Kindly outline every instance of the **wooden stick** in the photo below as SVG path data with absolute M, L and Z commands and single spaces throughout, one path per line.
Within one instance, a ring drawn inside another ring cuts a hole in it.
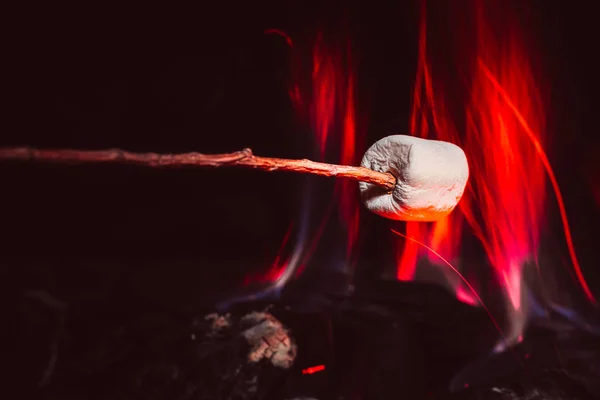
M 311 174 L 332 177 L 340 177 L 375 184 L 387 190 L 392 190 L 396 183 L 396 179 L 392 174 L 377 172 L 364 167 L 348 166 L 322 163 L 304 159 L 297 160 L 254 156 L 249 148 L 232 153 L 218 154 L 184 153 L 178 154 L 137 153 L 116 149 L 89 151 L 66 149 L 37 149 L 25 147 L 0 148 L 0 161 L 14 160 L 19 161 L 30 161 L 64 163 L 116 163 L 131 164 L 149 167 L 179 167 L 183 166 L 206 167 L 241 166 L 267 171 L 286 171 Z

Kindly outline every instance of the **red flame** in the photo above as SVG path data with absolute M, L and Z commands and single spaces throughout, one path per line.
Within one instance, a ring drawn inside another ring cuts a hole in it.
M 479 8 L 477 14 L 477 65 L 474 72 L 471 90 L 471 102 L 467 109 L 467 126 L 464 147 L 472 166 L 472 184 L 469 188 L 469 195 L 461 209 L 485 248 L 488 257 L 516 310 L 520 308 L 521 283 L 522 269 L 526 262 L 533 259 L 537 253 L 545 193 L 545 173 L 543 163 L 529 136 L 533 135 L 536 143 L 542 143 L 545 130 L 545 117 L 541 99 L 527 55 L 517 35 L 517 27 L 510 24 L 502 36 L 494 36 L 483 10 Z
M 343 121 L 343 130 L 340 160 L 341 164 L 346 165 L 355 165 L 359 162 L 356 151 L 357 145 L 357 135 L 355 111 L 355 79 L 353 71 L 348 71 L 346 86 L 346 97 Z M 340 213 L 342 221 L 346 224 L 348 238 L 347 243 L 346 256 L 349 261 L 358 238 L 359 226 L 359 214 L 360 206 L 356 194 L 356 185 L 348 180 L 342 180 L 337 183 L 337 197 L 340 203 Z M 350 61 L 346 65 L 352 65 Z
M 290 86 L 289 93 L 292 104 L 301 120 L 309 125 L 315 137 L 320 161 L 325 161 L 328 155 L 328 146 L 339 147 L 339 153 L 335 159 L 331 161 L 354 166 L 358 161 L 357 156 L 358 138 L 355 119 L 355 74 L 352 67 L 350 47 L 339 43 L 335 46 L 327 46 L 323 34 L 319 33 L 312 49 L 312 68 L 310 75 L 312 87 L 310 92 L 304 91 L 305 72 L 296 68 L 294 81 Z M 356 184 L 349 181 L 341 180 L 336 182 L 333 196 L 328 207 L 324 211 L 320 223 L 311 235 L 309 245 L 301 247 L 302 253 L 295 275 L 299 275 L 311 258 L 318 245 L 328 223 L 335 205 L 339 205 L 339 216 L 346 229 L 347 234 L 346 249 L 346 260 L 350 263 L 358 236 L 360 207 L 356 194 Z M 265 273 L 255 276 L 246 277 L 245 283 L 256 282 L 276 282 L 289 266 L 289 257 L 282 261 L 288 239 L 292 231 L 290 226 L 276 259 L 270 269 Z M 294 51 L 293 55 L 298 59 L 301 53 L 293 45 L 292 39 L 285 33 L 276 29 L 267 29 L 264 34 L 276 34 L 283 37 Z M 303 62 L 296 62 L 298 66 Z
M 545 177 L 547 173 L 556 198 L 572 263 L 581 287 L 590 301 L 596 303 L 595 299 L 584 278 L 575 252 L 563 198 L 556 178 L 544 149 L 545 118 L 542 101 L 534 77 L 540 75 L 532 70 L 528 57 L 531 50 L 523 47 L 516 24 L 503 24 L 507 31 L 502 33 L 505 43 L 491 33 L 484 9 L 478 1 L 478 55 L 472 94 L 472 102 L 468 110 L 467 143 L 486 149 L 502 149 L 484 157 L 474 158 L 474 169 L 482 176 L 475 177 L 474 194 L 482 214 L 483 230 L 486 238 L 481 237 L 490 261 L 503 281 L 515 309 L 520 308 L 520 293 L 521 271 L 525 262 L 536 257 L 543 212 Z M 474 223 L 474 215 L 465 214 Z M 497 217 L 493 223 L 490 217 Z
M 337 65 L 339 62 L 335 54 L 330 51 L 324 44 L 322 34 L 319 34 L 313 52 L 313 69 L 312 73 L 313 91 L 313 98 L 311 110 L 311 115 L 314 131 L 319 149 L 321 159 L 325 159 L 326 147 L 328 138 L 334 127 L 336 112 L 336 94 L 339 89 L 337 83 Z
M 271 266 L 267 271 L 256 274 L 249 274 L 245 276 L 243 283 L 244 285 L 248 285 L 252 283 L 262 283 L 275 282 L 282 276 L 287 266 L 288 260 L 282 261 L 289 239 L 293 230 L 293 223 L 291 223 L 286 232 L 276 256 Z
M 459 142 L 457 132 L 447 111 L 442 97 L 434 91 L 431 70 L 427 57 L 427 36 L 425 12 L 425 3 L 423 3 L 419 35 L 419 49 L 416 80 L 413 95 L 413 105 L 410 124 L 410 132 L 419 137 L 443 140 L 455 143 Z M 459 256 L 462 220 L 458 214 L 454 213 L 434 224 L 426 224 L 415 222 L 407 222 L 406 227 L 406 235 L 416 240 L 405 241 L 403 249 L 399 249 L 399 257 L 397 275 L 398 280 L 413 280 L 417 263 L 422 253 L 421 242 L 426 243 L 437 253 L 442 254 L 444 259 L 453 260 Z M 428 253 L 429 260 L 434 264 L 438 264 L 440 260 Z M 454 285 L 457 291 L 461 283 L 455 281 Z M 450 281 L 454 281 L 453 277 L 448 276 Z M 461 297 L 467 299 L 468 295 Z
M 590 302 L 597 304 L 596 300 L 591 291 L 584 277 L 576 255 L 563 198 L 555 175 L 545 152 L 536 133 L 531 127 L 528 121 L 517 107 L 507 92 L 499 83 L 480 60 L 480 66 L 494 85 L 515 115 L 535 149 L 541 163 L 549 177 L 557 202 L 563 226 L 566 241 L 570 257 L 578 280 L 582 289 Z
M 543 217 L 547 175 L 554 192 L 563 224 L 565 237 L 572 263 L 581 287 L 591 303 L 595 300 L 584 278 L 575 253 L 563 200 L 556 178 L 544 149 L 546 126 L 542 99 L 536 82 L 539 72 L 533 70 L 529 56 L 533 52 L 524 46 L 522 32 L 514 19 L 500 21 L 491 17 L 502 14 L 488 7 L 502 3 L 475 1 L 476 44 L 472 61 L 470 96 L 466 109 L 466 128 L 463 136 L 459 136 L 445 107 L 437 82 L 435 92 L 431 68 L 428 61 L 424 1 L 419 39 L 419 55 L 410 129 L 414 135 L 457 143 L 464 149 L 470 164 L 471 178 L 458 210 L 444 220 L 431 225 L 407 223 L 406 234 L 411 240 L 405 241 L 398 264 L 397 279 L 408 280 L 414 278 L 416 265 L 422 255 L 423 247 L 430 248 L 447 259 L 456 259 L 459 253 L 462 225 L 465 220 L 470 230 L 480 241 L 512 308 L 511 319 L 514 324 L 520 321 L 522 271 L 527 262 L 536 263 Z M 454 284 L 457 298 L 471 304 L 476 303 L 477 293 Z M 519 334 L 522 326 L 513 324 L 515 339 Z M 430 253 L 429 262 L 437 263 Z M 469 65 L 460 65 L 464 70 Z
M 351 57 L 350 46 L 343 46 L 339 44 L 334 48 L 326 45 L 322 34 L 318 34 L 313 51 L 313 62 L 312 81 L 313 89 L 310 113 L 313 130 L 316 138 L 321 160 L 326 159 L 328 144 L 338 144 L 340 155 L 333 161 L 352 166 L 358 162 L 357 155 L 358 139 L 357 135 L 355 111 L 355 78 Z M 346 227 L 347 235 L 347 260 L 350 260 L 358 236 L 359 224 L 359 212 L 360 208 L 356 194 L 356 185 L 352 182 L 341 180 L 336 182 L 334 197 L 339 206 L 339 216 Z M 329 218 L 329 212 L 323 218 L 323 225 Z

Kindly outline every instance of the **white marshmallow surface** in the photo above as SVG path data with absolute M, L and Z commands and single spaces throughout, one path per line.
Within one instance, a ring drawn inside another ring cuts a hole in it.
M 458 203 L 462 196 L 469 176 L 469 169 L 466 156 L 463 150 L 452 143 L 403 135 L 392 135 L 379 140 L 368 149 L 361 162 L 361 166 L 380 172 L 389 172 L 397 178 L 397 184 L 390 192 L 376 185 L 363 182 L 359 183 L 362 200 L 369 210 L 388 219 L 407 221 L 437 221 L 450 213 Z

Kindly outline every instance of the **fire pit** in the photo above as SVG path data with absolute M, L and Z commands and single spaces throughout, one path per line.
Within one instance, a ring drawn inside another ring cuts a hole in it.
M 15 392 L 28 399 L 392 399 L 600 399 L 600 322 L 595 229 L 599 220 L 597 197 L 595 162 L 584 160 L 580 148 L 595 146 L 574 127 L 564 75 L 554 80 L 546 54 L 560 54 L 555 26 L 567 16 L 545 3 L 543 13 L 504 1 L 473 1 L 458 9 L 453 2 L 394 4 L 379 8 L 366 5 L 302 4 L 254 4 L 235 9 L 183 13 L 158 10 L 146 23 L 139 11 L 98 14 L 60 24 L 58 16 L 31 49 L 29 65 L 44 66 L 26 78 L 14 99 L 21 128 L 0 142 L 0 180 L 3 184 L 3 250 L 0 256 L 0 277 L 5 336 L 6 397 Z M 549 103 L 546 90 L 552 81 L 561 104 Z M 535 30 L 546 23 L 554 27 L 550 33 Z M 539 45 L 548 34 L 551 50 Z M 575 68 L 565 55 L 563 69 Z

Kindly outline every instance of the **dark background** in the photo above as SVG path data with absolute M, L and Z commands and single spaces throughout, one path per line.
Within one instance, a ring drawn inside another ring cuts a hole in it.
M 312 133 L 297 122 L 286 90 L 291 78 L 290 50 L 279 36 L 263 34 L 266 28 L 278 28 L 289 34 L 297 45 L 310 47 L 314 32 L 324 26 L 326 36 L 347 20 L 358 67 L 358 112 L 368 130 L 367 145 L 388 134 L 406 132 L 416 64 L 418 5 L 412 2 L 263 1 L 198 5 L 191 9 L 167 5 L 48 5 L 15 12 L 3 65 L 8 65 L 5 115 L 0 144 L 93 149 L 117 147 L 133 151 L 180 152 L 227 152 L 249 147 L 258 155 L 296 158 L 313 157 Z M 17 272 L 27 287 L 84 288 L 99 280 L 119 276 L 149 297 L 193 308 L 208 298 L 215 300 L 239 285 L 247 271 L 265 269 L 273 260 L 289 223 L 299 212 L 304 177 L 281 173 L 264 173 L 234 169 L 204 170 L 160 170 L 121 166 L 85 166 L 77 167 L 6 164 L 0 165 L 1 198 L 0 219 L 2 268 Z M 542 84 L 549 100 L 548 112 L 552 141 L 549 152 L 564 194 L 583 268 L 600 297 L 597 248 L 598 204 L 593 203 L 592 182 L 600 166 L 597 99 L 598 81 L 596 14 L 583 2 L 545 2 L 540 0 L 525 2 L 546 75 Z M 363 211 L 362 254 L 358 267 L 379 272 L 394 265 L 388 222 Z M 460 2 L 429 1 L 430 28 L 443 32 L 445 15 L 460 12 Z M 548 230 L 556 235 L 556 259 L 566 256 L 555 205 L 550 206 Z M 317 194 L 316 207 L 325 206 L 331 192 Z M 48 277 L 47 267 L 60 267 L 59 276 Z M 438 34 L 432 44 L 444 47 L 444 34 Z M 312 265 L 324 264 L 317 257 Z

